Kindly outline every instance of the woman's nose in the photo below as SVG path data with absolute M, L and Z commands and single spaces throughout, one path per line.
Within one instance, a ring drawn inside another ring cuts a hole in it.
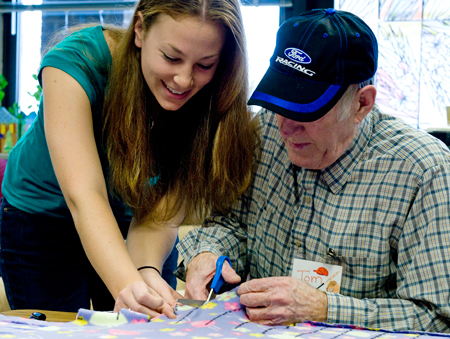
M 180 88 L 181 89 L 187 89 L 192 86 L 193 82 L 193 78 L 192 69 L 187 67 L 183 67 L 185 68 L 180 69 L 174 77 L 174 81 Z

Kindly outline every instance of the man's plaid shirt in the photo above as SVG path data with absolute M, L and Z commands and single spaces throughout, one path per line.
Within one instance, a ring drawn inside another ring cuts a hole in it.
M 400 120 L 383 114 L 375 107 L 361 124 L 353 142 L 344 154 L 331 166 L 323 170 L 306 170 L 295 166 L 290 162 L 277 126 L 275 115 L 264 108 L 257 117 L 260 130 L 260 146 L 252 184 L 227 216 L 213 215 L 206 220 L 203 227 L 194 230 L 182 239 L 178 247 L 185 263 L 189 263 L 196 254 L 207 251 L 230 257 L 233 267 L 243 279 L 249 272 L 252 279 L 266 277 L 291 275 L 293 259 L 297 258 L 344 266 L 340 294 L 328 293 L 328 322 L 397 330 L 450 331 L 450 152 L 440 141 L 407 125 Z M 183 263 L 177 270 L 178 277 L 185 275 Z

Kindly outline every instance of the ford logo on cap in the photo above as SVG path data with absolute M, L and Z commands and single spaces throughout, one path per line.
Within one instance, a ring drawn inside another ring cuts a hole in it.
M 290 59 L 296 62 L 304 64 L 308 64 L 311 63 L 312 59 L 303 51 L 299 49 L 291 47 L 292 48 L 289 48 L 285 49 L 284 54 Z

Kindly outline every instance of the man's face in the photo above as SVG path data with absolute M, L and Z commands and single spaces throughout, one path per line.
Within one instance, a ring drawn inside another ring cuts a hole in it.
M 351 143 L 355 134 L 356 129 L 354 113 L 352 110 L 346 118 L 341 121 L 338 119 L 341 106 L 339 101 L 326 115 L 316 121 L 307 123 L 294 121 L 277 114 L 276 114 L 278 126 L 283 140 L 286 146 L 289 158 L 294 165 L 308 169 L 323 169 L 334 163 L 345 151 Z

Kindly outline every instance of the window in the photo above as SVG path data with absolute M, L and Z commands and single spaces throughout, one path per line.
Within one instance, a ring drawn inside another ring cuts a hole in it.
M 49 38 L 58 30 L 78 24 L 94 22 L 106 23 L 127 26 L 133 13 L 133 9 L 126 10 L 120 9 L 115 10 L 89 11 L 88 5 L 84 11 L 28 11 L 18 12 L 19 23 L 18 36 L 18 41 L 19 50 L 18 55 L 19 83 L 18 103 L 22 111 L 26 114 L 36 111 L 37 105 L 35 98 L 31 96 L 36 90 L 37 82 L 32 76 L 38 72 L 42 54 L 49 42 Z M 275 45 L 276 32 L 279 26 L 280 8 L 276 6 L 241 6 L 248 47 L 249 61 L 250 95 L 266 71 Z M 24 0 L 23 5 L 40 4 L 42 0 Z

